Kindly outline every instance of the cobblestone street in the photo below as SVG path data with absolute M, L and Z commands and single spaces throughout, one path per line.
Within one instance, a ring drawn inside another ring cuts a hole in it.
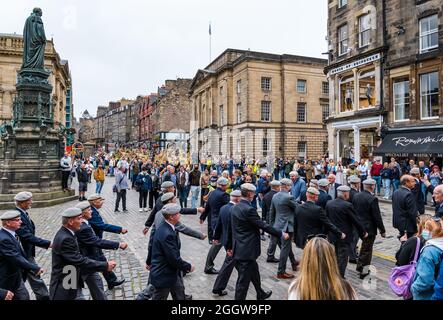
M 126 251 L 107 251 L 106 255 L 117 262 L 116 273 L 119 277 L 124 277 L 127 281 L 120 287 L 107 291 L 109 299 L 127 299 L 132 300 L 146 285 L 149 273 L 144 269 L 149 235 L 145 236 L 141 232 L 149 212 L 138 212 L 138 193 L 132 190 L 128 191 L 128 213 L 114 213 L 115 196 L 112 192 L 113 178 L 107 177 L 103 192 L 106 199 L 104 206 L 100 211 L 104 219 L 109 223 L 119 225 L 130 230 L 126 235 L 118 235 L 104 232 L 107 239 L 127 242 L 129 246 Z M 354 264 L 348 264 L 346 278 L 353 284 L 361 300 L 374 299 L 397 299 L 388 286 L 387 281 L 399 243 L 396 237 L 396 231 L 392 228 L 390 203 L 380 203 L 387 232 L 387 239 L 382 239 L 379 235 L 375 243 L 372 276 L 363 281 L 359 279 Z M 220 299 L 233 300 L 237 275 L 235 270 L 228 285 L 228 295 L 222 298 L 213 296 L 211 292 L 216 275 L 206 275 L 203 271 L 207 253 L 210 247 L 207 240 L 202 241 L 181 235 L 182 246 L 181 253 L 183 259 L 195 265 L 196 271 L 185 277 L 186 294 L 192 294 L 194 299 Z M 61 219 L 59 215 L 65 208 L 75 205 L 79 201 L 74 201 L 48 208 L 31 209 L 30 213 L 36 225 L 36 234 L 43 238 L 52 240 L 61 224 Z M 290 280 L 280 280 L 276 278 L 277 264 L 266 263 L 266 250 L 270 240 L 262 241 L 262 255 L 258 260 L 263 286 L 266 290 L 270 289 L 274 292 L 270 299 L 286 299 Z M 37 261 L 46 271 L 44 278 L 48 286 L 51 266 L 51 250 L 45 250 L 37 248 Z M 200 225 L 196 216 L 182 216 L 182 222 L 187 225 L 206 233 L 206 224 Z M 216 259 L 216 269 L 220 268 L 224 258 L 223 248 Z M 255 290 L 251 284 L 248 295 L 248 299 L 255 299 Z M 95 182 L 88 185 L 90 195 L 95 188 Z M 300 259 L 302 251 L 295 248 L 296 256 Z

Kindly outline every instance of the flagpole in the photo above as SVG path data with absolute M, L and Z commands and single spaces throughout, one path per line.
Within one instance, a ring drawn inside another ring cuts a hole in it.
M 212 37 L 211 22 L 209 22 L 209 64 L 212 60 Z

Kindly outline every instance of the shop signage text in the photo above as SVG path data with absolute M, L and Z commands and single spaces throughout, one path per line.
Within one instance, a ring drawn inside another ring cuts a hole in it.
M 336 68 L 330 71 L 330 75 L 334 75 L 356 67 L 370 63 L 381 59 L 381 54 L 379 53 L 374 55 L 373 55 L 353 62 Z

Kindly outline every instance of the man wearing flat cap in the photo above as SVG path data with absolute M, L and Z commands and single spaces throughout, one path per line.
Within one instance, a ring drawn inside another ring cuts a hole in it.
M 51 242 L 49 241 L 35 236 L 35 225 L 27 211 L 31 208 L 32 202 L 32 192 L 19 192 L 14 198 L 16 205 L 16 210 L 19 211 L 22 223 L 20 227 L 16 232 L 20 239 L 26 257 L 29 262 L 36 264 L 35 257 L 35 246 L 46 249 L 51 248 Z M 30 273 L 27 279 L 34 293 L 37 300 L 49 300 L 49 292 L 45 283 L 41 277 Z
M 81 254 L 93 260 L 100 260 L 101 256 L 101 252 L 100 249 L 117 250 L 119 248 L 123 250 L 127 249 L 127 244 L 123 242 L 121 243 L 115 241 L 111 241 L 99 238 L 95 233 L 89 222 L 92 217 L 92 211 L 90 201 L 82 201 L 75 206 L 81 209 L 83 221 L 79 230 L 75 232 L 78 242 Z M 83 281 L 87 284 L 92 298 L 95 300 L 107 300 L 104 290 L 103 282 L 98 272 L 94 271 L 94 272 L 82 274 Z M 81 288 L 78 293 L 81 294 Z
M 363 181 L 363 191 L 355 195 L 352 202 L 356 212 L 358 220 L 361 222 L 368 234 L 368 237 L 362 239 L 362 243 L 357 265 L 357 269 L 360 273 L 360 277 L 363 278 L 369 274 L 369 265 L 371 265 L 373 247 L 378 230 L 383 238 L 387 236 L 379 206 L 378 198 L 374 196 L 376 185 L 376 181 L 370 178 Z
M 53 241 L 52 258 L 52 270 L 50 284 L 50 300 L 75 300 L 78 296 L 78 291 L 82 283 L 81 274 L 85 274 L 93 272 L 97 272 L 110 271 L 115 268 L 116 264 L 114 261 L 99 261 L 90 259 L 81 254 L 75 234 L 80 229 L 82 221 L 82 209 L 75 207 L 66 209 L 62 214 L 62 226 L 57 233 Z
M 126 234 L 128 230 L 119 226 L 114 225 L 106 223 L 101 216 L 99 212 L 103 205 L 105 199 L 99 194 L 92 194 L 87 198 L 91 206 L 92 212 L 92 216 L 90 220 L 88 220 L 89 224 L 92 228 L 96 235 L 102 240 L 104 231 L 118 234 Z M 120 285 L 125 282 L 125 278 L 118 279 L 115 273 L 106 271 L 103 274 L 108 286 L 108 289 L 112 290 L 115 287 Z M 98 248 L 98 252 L 101 253 L 99 261 L 107 261 L 107 260 L 102 251 Z
M 265 195 L 262 202 L 262 220 L 267 223 L 270 224 L 269 217 L 269 211 L 271 206 L 271 202 L 275 194 L 277 194 L 280 190 L 281 183 L 277 180 L 273 180 L 270 184 L 271 186 L 271 190 L 265 194 Z M 263 234 L 260 240 L 266 240 L 266 237 L 265 239 Z M 272 257 L 275 261 L 275 257 L 272 256 L 271 259 Z
M 151 282 L 154 287 L 152 300 L 167 300 L 170 292 L 174 300 L 184 300 L 184 291 L 179 280 L 180 272 L 193 272 L 195 267 L 181 258 L 179 242 L 175 226 L 180 221 L 180 213 L 181 207 L 175 203 L 165 205 L 161 210 L 165 220 L 157 229 L 153 240 L 152 251 Z
M 0 216 L 2 227 L 0 230 L 0 288 L 7 290 L 13 293 L 13 300 L 29 300 L 30 298 L 29 294 L 24 284 L 29 274 L 32 273 L 37 277 L 44 272 L 36 263 L 31 263 L 26 259 L 26 255 L 22 247 L 18 236 L 16 232 L 20 227 L 22 223 L 19 211 L 13 210 L 11 211 L 7 211 Z
M 292 269 L 295 272 L 299 263 L 295 258 L 292 249 L 292 238 L 294 234 L 294 230 L 295 210 L 298 204 L 290 190 L 294 187 L 292 179 L 283 178 L 280 182 L 281 183 L 280 190 L 273 198 L 271 204 L 269 215 L 270 224 L 277 230 L 282 230 L 290 235 L 288 240 L 281 240 L 280 237 L 272 237 L 269 246 L 267 254 L 268 254 L 268 261 L 274 256 L 276 245 L 279 244 L 280 248 L 280 256 L 277 274 L 277 279 L 289 279 L 294 278 L 294 275 L 286 272 L 286 266 L 288 258 L 290 258 Z
M 328 194 L 329 186 L 329 181 L 326 179 L 321 179 L 318 181 L 318 185 L 320 193 L 318 197 L 317 205 L 318 205 L 324 209 L 326 208 L 326 205 L 328 201 L 332 200 L 332 197 Z
M 260 273 L 256 260 L 261 254 L 260 228 L 274 236 L 281 237 L 285 240 L 289 240 L 289 235 L 282 231 L 274 228 L 262 221 L 258 214 L 256 209 L 252 206 L 251 201 L 254 199 L 256 190 L 255 186 L 249 183 L 244 183 L 241 187 L 242 200 L 232 208 L 232 232 L 233 236 L 229 238 L 226 246 L 228 254 L 232 254 L 235 261 L 235 266 L 238 272 L 238 277 L 236 285 L 235 300 L 245 300 L 246 298 L 250 282 L 254 285 L 257 295 L 257 299 L 268 299 L 271 295 L 273 291 L 264 291 L 261 286 Z
M 361 180 L 358 176 L 354 175 L 350 176 L 348 180 L 350 188 L 351 188 L 349 202 L 353 203 L 354 196 L 359 193 L 362 188 L 361 187 Z M 349 258 L 349 263 L 351 263 L 356 264 L 357 262 L 358 255 L 357 250 L 357 245 L 359 238 L 358 232 L 354 227 L 353 229 L 351 246 Z M 354 208 L 355 210 L 355 205 Z
M 341 186 L 337 188 L 337 198 L 328 202 L 326 206 L 326 214 L 329 218 L 331 222 L 345 234 L 345 237 L 337 237 L 337 235 L 333 233 L 330 234 L 329 238 L 335 247 L 335 251 L 338 265 L 341 276 L 344 278 L 348 262 L 351 245 L 353 238 L 353 227 L 355 227 L 362 239 L 366 238 L 368 235 L 365 229 L 357 218 L 353 205 L 349 202 L 350 192 L 350 187 L 346 186 Z
M 171 181 L 166 181 L 161 184 L 161 192 L 158 197 L 156 201 L 153 209 L 150 213 L 147 220 L 146 219 L 144 230 L 143 228 L 143 233 L 145 236 L 154 223 L 154 222 L 157 212 L 161 210 L 163 206 L 163 203 L 161 199 L 162 195 L 166 193 L 171 193 L 175 194 L 175 187 L 173 182 Z
M 229 194 L 226 193 L 226 189 L 228 188 L 228 181 L 225 177 L 220 177 L 217 181 L 217 189 L 211 192 L 205 206 L 205 211 L 200 217 L 200 224 L 203 224 L 204 220 L 208 217 L 208 238 L 211 244 L 211 247 L 208 253 L 205 265 L 204 273 L 209 274 L 218 274 L 218 270 L 214 269 L 214 261 L 217 255 L 221 248 L 221 244 L 212 244 L 213 233 L 215 229 L 218 219 L 220 211 L 220 208 L 229 203 L 230 199 Z
M 425 213 L 425 209 L 426 201 L 424 195 L 422 191 L 422 187 L 423 183 L 420 178 L 420 169 L 417 167 L 415 167 L 410 170 L 410 174 L 415 180 L 415 184 L 411 191 L 413 195 L 416 200 L 416 206 L 419 214 L 421 215 Z

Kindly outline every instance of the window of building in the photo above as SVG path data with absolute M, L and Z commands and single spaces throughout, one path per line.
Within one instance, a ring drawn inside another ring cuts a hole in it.
M 402 121 L 409 120 L 410 105 L 409 98 L 409 80 L 405 79 L 395 79 L 393 85 L 393 93 L 394 115 L 394 121 Z
M 297 106 L 297 122 L 306 122 L 306 103 L 298 103 Z
M 223 86 L 221 86 L 219 92 L 220 92 L 220 96 L 223 96 Z
M 329 116 L 329 105 L 325 104 L 324 104 L 321 105 L 322 109 L 322 121 L 325 121 Z
M 338 8 L 345 7 L 343 6 L 347 5 L 348 1 L 349 0 L 338 0 Z
M 351 76 L 343 77 L 340 81 L 340 112 L 352 111 L 353 110 L 354 102 L 354 78 L 352 74 Z
M 359 19 L 359 48 L 369 45 L 370 43 L 371 23 L 369 14 L 368 14 L 361 16 Z
M 298 157 L 299 159 L 303 160 L 307 157 L 306 156 L 307 145 L 305 141 L 299 141 L 298 144 L 297 148 L 298 152 Z
M 271 78 L 269 77 L 262 77 L 261 80 L 261 89 L 266 91 L 270 91 L 271 89 Z
M 322 94 L 327 94 L 325 95 L 329 94 L 329 83 L 327 82 L 322 82 Z
M 366 109 L 375 106 L 375 100 L 376 95 L 375 88 L 375 69 L 370 69 L 372 70 L 363 71 L 359 73 L 359 109 Z
M 241 123 L 242 121 L 241 103 L 237 103 L 237 123 Z
M 306 84 L 306 80 L 297 80 L 297 92 L 300 93 L 306 93 L 307 91 Z
M 430 50 L 438 48 L 438 25 L 439 23 L 437 14 L 421 19 L 419 23 L 420 35 L 420 53 L 426 52 Z
M 241 80 L 238 80 L 237 82 L 236 91 L 237 89 L 237 94 L 240 94 L 241 92 Z
M 339 54 L 340 56 L 346 54 L 348 51 L 348 28 L 347 24 L 342 26 L 338 29 L 338 34 L 339 50 Z
M 222 126 L 224 125 L 224 106 L 222 105 L 220 105 L 219 110 L 219 121 L 220 121 L 219 125 Z
M 267 138 L 263 138 L 262 141 L 262 147 L 263 155 L 265 158 L 268 154 L 268 140 Z
M 329 142 L 325 141 L 323 143 L 323 154 L 327 156 L 328 156 L 328 143 Z
M 421 111 L 421 119 L 432 118 L 437 118 L 439 115 L 439 101 L 438 97 L 439 93 L 438 72 L 431 72 L 433 73 L 424 74 L 420 75 L 420 89 Z
M 270 122 L 271 116 L 271 102 L 269 101 L 262 101 L 261 104 L 261 121 Z

